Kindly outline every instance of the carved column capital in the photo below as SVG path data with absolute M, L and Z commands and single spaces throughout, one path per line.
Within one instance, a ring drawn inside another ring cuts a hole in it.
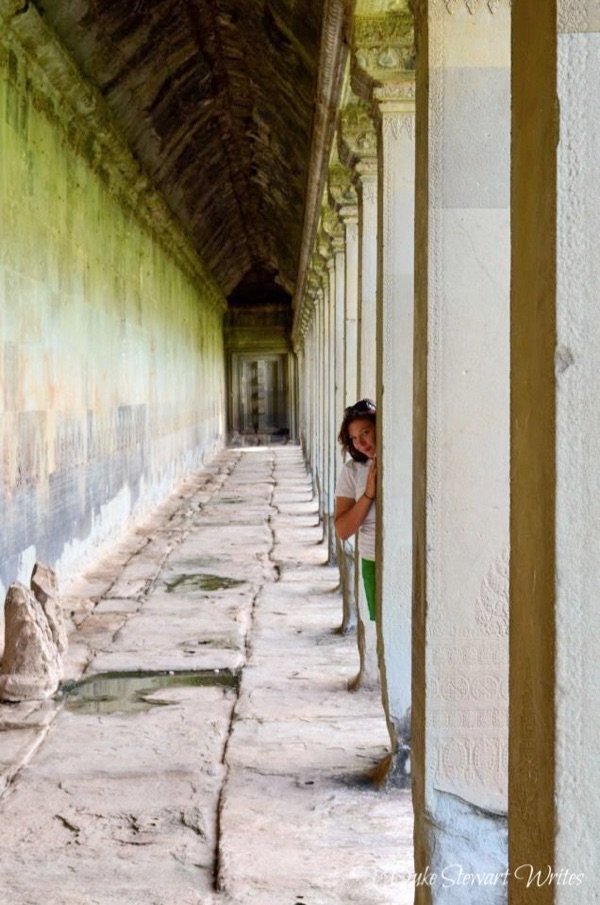
M 352 185 L 351 174 L 348 168 L 341 163 L 335 163 L 330 166 L 328 176 L 328 187 L 330 202 L 337 211 L 343 205 L 355 203 L 356 197 L 354 189 Z
M 350 170 L 341 163 L 337 163 L 330 166 L 328 177 L 328 187 L 330 203 L 338 213 L 341 219 L 351 215 L 351 209 L 356 207 L 357 203 L 357 197 L 355 189 L 352 183 L 352 175 Z
M 381 126 L 382 134 L 397 140 L 404 134 L 411 140 L 415 141 L 415 82 L 410 76 L 400 81 L 376 87 L 373 92 L 373 106 Z
M 377 137 L 372 117 L 366 103 L 358 100 L 345 107 L 341 114 L 338 132 L 338 151 L 341 162 L 355 173 L 367 172 L 371 169 L 377 170 Z
M 310 292 L 322 291 L 323 280 L 326 279 L 326 273 L 325 261 L 318 252 L 313 252 L 310 261 L 307 279 L 307 285 Z
M 330 241 L 331 248 L 335 250 L 335 243 L 340 241 L 343 243 L 344 236 L 342 223 L 336 210 L 328 206 L 322 210 L 322 219 L 321 223 L 323 231 Z
M 352 38 L 351 82 L 353 91 L 366 101 L 371 101 L 375 88 L 403 80 L 408 73 L 414 72 L 415 64 L 414 24 L 412 15 L 408 9 L 399 8 L 385 13 L 356 16 Z

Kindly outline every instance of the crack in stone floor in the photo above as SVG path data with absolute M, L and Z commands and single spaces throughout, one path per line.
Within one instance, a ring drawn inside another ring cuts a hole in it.
M 412 902 L 412 816 L 409 792 L 373 790 L 366 776 L 386 751 L 387 735 L 379 694 L 365 691 L 349 694 L 347 684 L 357 671 L 356 639 L 335 634 L 341 613 L 337 571 L 327 565 L 311 483 L 297 446 L 226 451 L 194 475 L 70 588 L 66 603 L 72 619 L 67 678 L 142 673 L 242 672 L 240 683 L 205 686 L 177 683 L 144 692 L 145 708 L 76 713 L 57 703 L 0 705 L 0 810 L 5 830 L 0 858 L 0 905 L 265 905 L 407 905 Z

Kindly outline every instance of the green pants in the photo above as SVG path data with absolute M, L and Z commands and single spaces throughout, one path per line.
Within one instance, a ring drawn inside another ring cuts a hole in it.
M 376 621 L 376 565 L 375 561 L 362 558 L 361 563 L 361 568 L 366 597 L 371 621 Z

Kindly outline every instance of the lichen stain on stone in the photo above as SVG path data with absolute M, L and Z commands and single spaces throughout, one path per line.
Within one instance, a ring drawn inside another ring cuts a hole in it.
M 183 574 L 170 582 L 166 583 L 166 590 L 170 593 L 177 591 L 186 592 L 197 590 L 208 591 L 215 591 L 228 589 L 236 587 L 245 583 L 243 580 L 230 578 L 206 573 Z

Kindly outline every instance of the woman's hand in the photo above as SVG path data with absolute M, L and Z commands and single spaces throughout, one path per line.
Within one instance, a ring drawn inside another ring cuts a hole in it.
M 377 460 L 375 455 L 371 461 L 366 484 L 365 493 L 369 498 L 375 499 L 377 495 Z

